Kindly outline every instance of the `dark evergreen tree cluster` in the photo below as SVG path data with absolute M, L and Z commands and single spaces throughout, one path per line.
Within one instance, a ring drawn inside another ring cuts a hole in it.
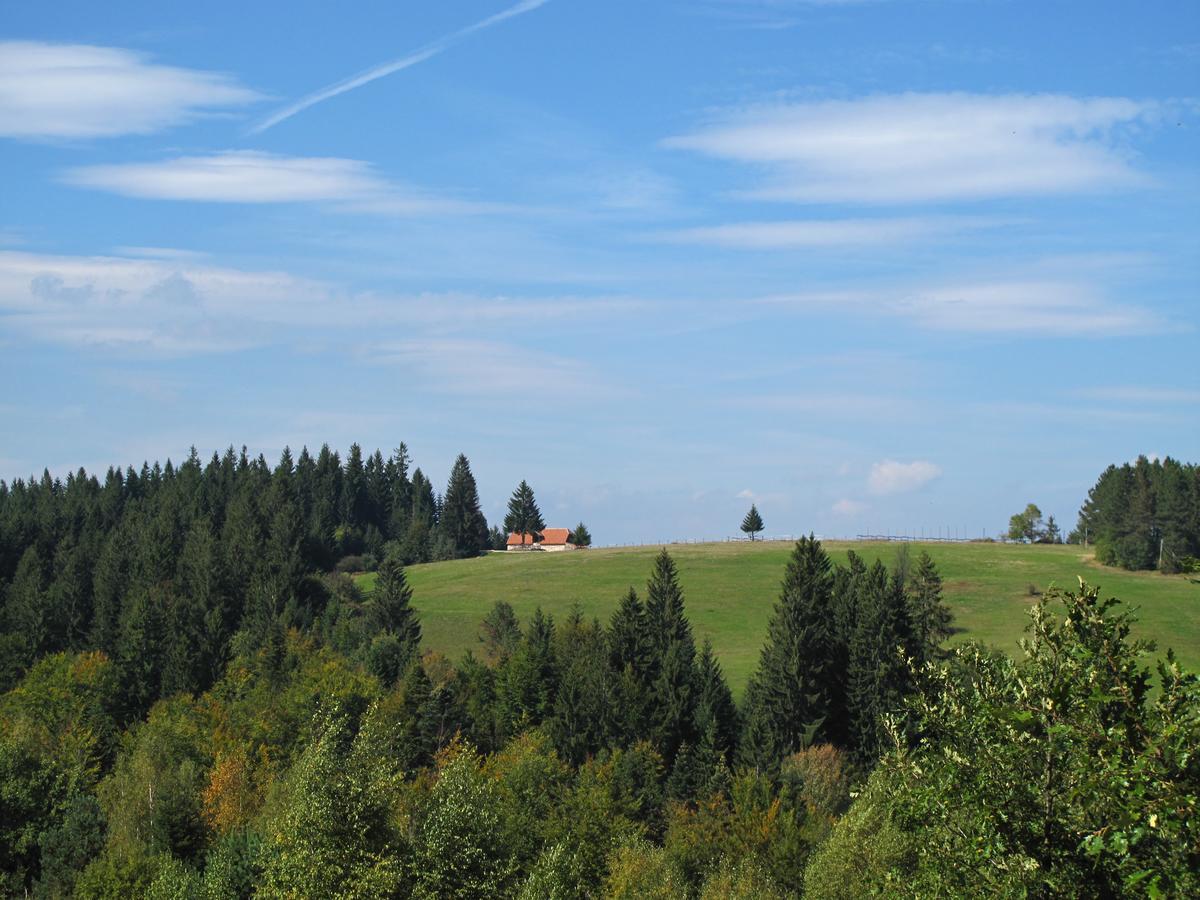
M 738 731 L 737 711 L 721 670 L 708 644 L 697 654 L 674 563 L 665 550 L 657 558 L 643 601 L 631 587 L 607 624 L 584 620 L 577 612 L 561 623 L 537 611 L 522 630 L 509 604 L 499 602 L 484 620 L 480 635 L 491 667 L 482 667 L 469 658 L 460 672 L 460 683 L 471 686 L 471 697 L 463 701 L 464 708 L 476 711 L 464 728 L 482 748 L 494 748 L 531 727 L 544 727 L 562 758 L 576 765 L 599 752 L 648 744 L 671 771 L 680 768 L 682 784 L 693 784 L 698 777 L 707 778 L 721 761 L 731 761 Z
M 1080 511 L 1077 525 L 1069 538 L 1070 542 L 1095 544 L 1098 559 L 1103 563 L 1136 570 L 1157 568 L 1170 573 L 1194 568 L 1200 553 L 1200 466 L 1181 463 L 1169 457 L 1160 460 L 1139 456 L 1134 463 L 1108 467 L 1097 480 Z
M 739 747 L 742 763 L 772 771 L 787 754 L 816 743 L 831 743 L 870 763 L 884 748 L 884 715 L 902 713 L 912 666 L 934 658 L 949 632 L 950 613 L 941 600 L 941 581 L 931 558 L 922 553 L 914 573 L 909 571 L 906 553 L 891 573 L 878 560 L 871 568 L 851 550 L 846 568 L 833 565 L 818 540 L 801 538 L 788 564 L 757 669 L 748 686 L 745 705 L 745 727 Z
M 295 460 L 286 449 L 275 466 L 232 449 L 205 462 L 194 452 L 182 463 L 109 470 L 103 481 L 81 470 L 60 481 L 49 475 L 0 487 L 0 686 L 8 686 L 40 656 L 58 651 L 101 650 L 117 663 L 129 715 L 141 714 L 159 696 L 205 688 L 220 676 L 237 640 L 247 647 L 281 644 L 284 628 L 316 628 L 353 645 L 368 644 L 375 634 L 399 646 L 372 651 L 380 659 L 390 654 L 395 669 L 411 655 L 414 639 L 408 625 L 380 606 L 391 601 L 377 596 L 371 617 L 356 614 L 362 599 L 350 586 L 322 575 L 335 568 L 361 568 L 388 559 L 380 583 L 392 584 L 397 566 L 437 558 L 477 555 L 488 548 L 488 532 L 467 458 L 456 460 L 444 495 L 439 496 L 419 468 L 412 472 L 404 444 L 386 460 L 379 451 L 367 457 L 354 444 L 344 460 L 326 445 L 314 456 L 304 449 Z M 350 610 L 363 622 L 352 627 Z

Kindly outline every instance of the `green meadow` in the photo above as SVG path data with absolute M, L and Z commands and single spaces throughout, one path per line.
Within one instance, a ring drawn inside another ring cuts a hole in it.
M 907 545 L 914 557 L 924 548 L 935 559 L 944 580 L 944 597 L 953 612 L 957 632 L 950 642 L 973 639 L 1016 653 L 1035 591 L 1051 586 L 1076 587 L 1079 576 L 1138 610 L 1137 636 L 1154 640 L 1162 654 L 1170 646 L 1188 668 L 1200 669 L 1200 586 L 1180 576 L 1128 572 L 1099 565 L 1079 546 L 932 543 Z M 561 621 L 577 605 L 584 616 L 605 622 L 631 584 L 643 594 L 657 546 L 560 553 L 491 553 L 487 557 L 413 566 L 407 572 L 421 621 L 425 648 L 455 658 L 478 645 L 478 622 L 497 600 L 509 602 L 523 622 L 539 606 Z M 755 665 L 791 546 L 787 541 L 668 545 L 679 572 L 697 642 L 710 638 L 735 692 L 739 695 Z M 843 563 L 850 548 L 871 562 L 878 557 L 890 566 L 900 546 L 894 543 L 830 543 L 824 545 L 835 562 Z M 370 591 L 374 575 L 360 575 L 359 584 Z

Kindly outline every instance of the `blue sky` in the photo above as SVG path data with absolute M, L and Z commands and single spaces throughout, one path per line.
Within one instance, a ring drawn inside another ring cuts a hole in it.
M 460 450 L 470 457 L 491 520 L 521 477 L 532 482 L 550 525 L 586 521 L 599 543 L 733 535 L 749 502 L 757 501 L 770 533 L 995 533 L 1029 501 L 1068 524 L 1103 466 L 1145 453 L 1200 460 L 1200 6 L 1192 2 L 1148 3 L 761 0 L 473 2 L 24 4 L 7 10 L 0 28 L 0 479 L 160 459 L 244 444 L 274 460 L 284 445 L 394 447 L 402 440 L 437 484 Z

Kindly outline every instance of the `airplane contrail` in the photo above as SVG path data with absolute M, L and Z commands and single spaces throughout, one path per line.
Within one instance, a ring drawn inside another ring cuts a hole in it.
M 277 111 L 249 130 L 249 134 L 258 134 L 316 104 L 396 72 L 418 64 L 442 52 L 470 35 L 522 14 L 532 11 L 544 5 L 550 0 L 522 0 L 513 6 L 432 42 L 407 55 L 373 67 L 349 78 L 316 91 Z

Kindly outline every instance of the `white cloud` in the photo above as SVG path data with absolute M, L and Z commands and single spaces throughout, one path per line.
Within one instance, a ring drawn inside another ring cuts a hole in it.
M 755 501 L 759 495 L 747 488 L 739 492 L 735 495 L 737 499 L 741 499 Z
M 842 516 L 852 516 L 860 514 L 866 511 L 869 507 L 867 503 L 845 498 L 837 501 L 832 505 L 831 510 L 834 514 Z
M 909 319 L 921 327 L 933 330 L 989 334 L 1026 334 L 1053 336 L 1103 337 L 1155 333 L 1165 328 L 1162 318 L 1149 309 L 1113 302 L 1099 285 L 1062 276 L 1021 279 L 995 277 L 913 286 L 891 285 L 872 290 L 821 291 L 766 297 L 757 302 L 769 306 L 801 310 L 832 309 L 844 312 L 874 312 Z
M 908 463 L 899 462 L 888 459 L 873 464 L 868 477 L 867 486 L 872 494 L 882 495 L 914 491 L 922 487 L 941 475 L 942 470 L 939 466 L 931 462 L 919 460 Z
M 87 166 L 69 170 L 63 177 L 68 184 L 142 198 L 237 203 L 338 202 L 394 212 L 419 212 L 442 208 L 440 201 L 403 190 L 375 174 L 369 164 L 348 158 L 292 157 L 252 151 L 227 151 L 205 156 L 181 157 L 158 162 Z
M 1116 145 L 1115 133 L 1152 119 L 1159 109 L 1153 104 L 1122 98 L 1077 98 L 1059 95 L 988 95 L 957 93 L 909 94 L 858 99 L 769 105 L 731 112 L 693 133 L 667 139 L 666 146 L 757 166 L 767 171 L 766 183 L 751 193 L 757 197 L 806 203 L 848 202 L 881 204 L 1068 193 L 1125 187 L 1146 182 Z
M 68 139 L 151 133 L 260 100 L 263 96 L 224 74 L 152 64 L 142 55 L 119 48 L 24 41 L 0 42 L 0 136 L 30 139 Z
M 978 217 L 927 217 L 749 222 L 675 230 L 656 235 L 656 239 L 671 243 L 694 244 L 756 250 L 844 247 L 906 243 L 961 231 L 994 226 L 1002 222 Z

